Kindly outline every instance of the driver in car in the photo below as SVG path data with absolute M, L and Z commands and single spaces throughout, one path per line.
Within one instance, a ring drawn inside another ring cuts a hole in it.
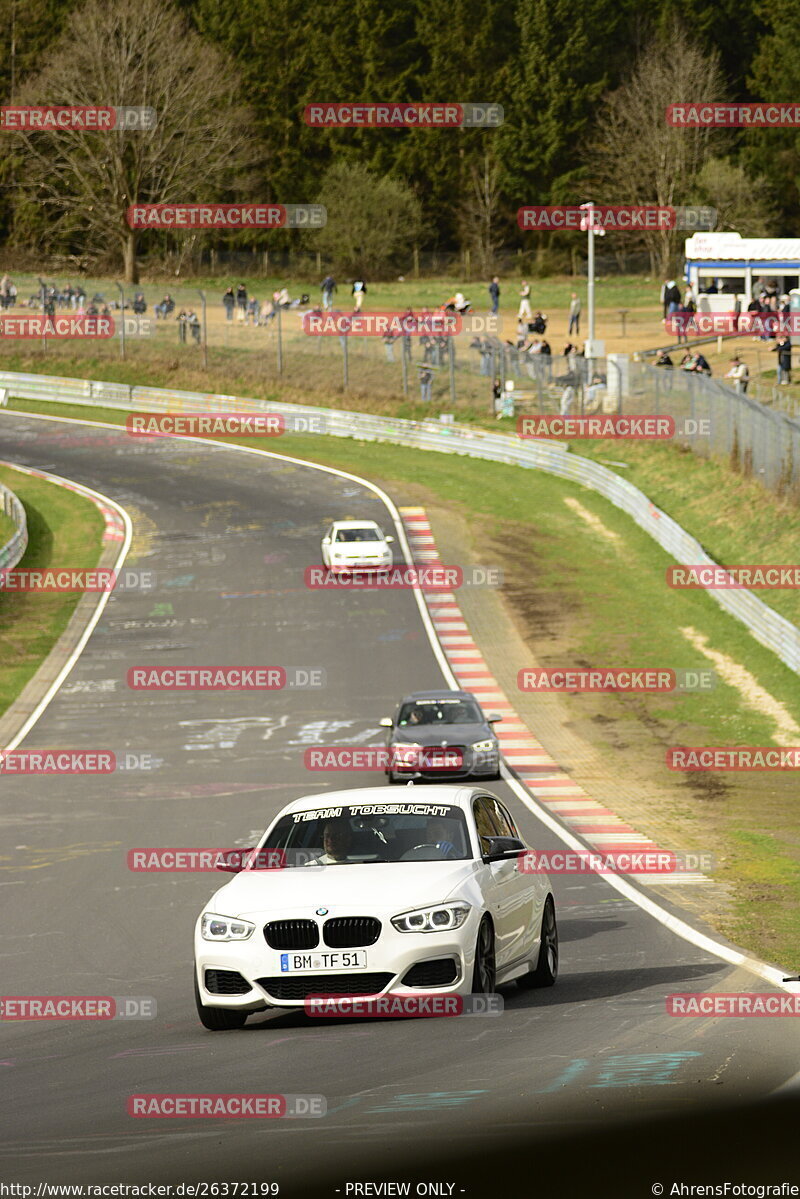
M 307 864 L 334 864 L 347 861 L 352 838 L 349 820 L 333 820 L 326 824 L 323 833 L 323 853 Z
M 449 837 L 447 825 L 442 819 L 434 819 L 428 822 L 427 831 L 427 842 L 435 846 L 444 859 L 456 855 L 456 849 L 454 845 L 448 838 Z

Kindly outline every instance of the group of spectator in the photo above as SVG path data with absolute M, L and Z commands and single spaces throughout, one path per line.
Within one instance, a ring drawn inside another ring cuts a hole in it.
M 334 293 L 338 291 L 338 285 L 333 275 L 329 274 L 323 280 L 321 286 L 323 308 L 326 312 L 332 310 Z M 367 291 L 367 286 L 365 281 L 360 277 L 352 282 L 351 293 L 353 300 L 354 311 L 360 311 Z
M 231 323 L 234 319 L 234 312 L 239 323 L 262 327 L 270 325 L 276 318 L 280 309 L 296 309 L 309 304 L 310 296 L 305 292 L 298 298 L 292 298 L 287 287 L 276 289 L 270 298 L 260 301 L 253 295 L 248 295 L 246 284 L 240 283 L 235 289 L 231 286 L 227 288 L 222 297 L 222 302 L 226 315 L 226 320 Z
M 683 356 L 679 364 L 679 369 L 693 373 L 709 376 L 713 374 L 710 366 L 703 354 L 699 352 L 691 353 L 687 351 Z M 669 369 L 674 369 L 674 362 L 666 349 L 660 351 L 653 365 Z

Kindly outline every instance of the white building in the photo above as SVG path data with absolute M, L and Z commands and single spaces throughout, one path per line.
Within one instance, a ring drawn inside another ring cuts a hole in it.
M 738 295 L 745 310 L 750 301 L 768 282 L 776 284 L 779 297 L 800 286 L 800 238 L 743 238 L 737 232 L 705 232 L 695 234 L 685 241 L 685 280 L 693 287 L 698 311 L 728 311 Z

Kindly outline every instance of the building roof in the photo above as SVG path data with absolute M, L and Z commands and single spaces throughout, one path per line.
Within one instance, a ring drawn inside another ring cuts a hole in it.
M 709 233 L 694 234 L 685 241 L 685 257 L 691 261 L 701 261 L 705 260 L 738 262 L 745 261 L 763 262 L 767 261 L 800 263 L 800 238 L 743 238 L 736 232 L 723 232 Z

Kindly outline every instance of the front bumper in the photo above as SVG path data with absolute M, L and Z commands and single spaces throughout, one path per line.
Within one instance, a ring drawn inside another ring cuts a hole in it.
M 461 765 L 456 768 L 427 768 L 416 761 L 405 767 L 402 762 L 402 750 L 398 760 L 393 763 L 391 771 L 395 778 L 409 780 L 420 779 L 443 783 L 452 780 L 467 780 L 473 778 L 496 778 L 500 768 L 500 751 L 476 751 L 468 748 L 463 751 Z
M 316 995 L 383 995 L 470 994 L 480 913 L 473 908 L 464 924 L 456 931 L 437 933 L 398 933 L 390 923 L 390 918 L 381 916 L 382 930 L 377 942 L 362 949 L 367 955 L 367 969 L 329 975 L 311 970 L 285 972 L 281 968 L 281 951 L 271 948 L 265 941 L 263 924 L 272 919 L 307 919 L 308 913 L 283 912 L 263 917 L 248 941 L 214 943 L 202 939 L 198 920 L 195 936 L 195 968 L 201 1003 L 206 1006 L 253 1012 L 269 1008 L 302 1009 L 304 1005 L 303 991 Z M 405 985 L 403 980 L 413 966 L 434 961 L 451 961 L 456 966 L 452 982 L 427 986 Z M 206 970 L 230 972 L 241 977 L 248 989 L 240 994 L 219 994 L 208 988 Z M 290 980 L 298 986 L 281 988 L 294 991 L 292 997 L 283 998 L 263 983 L 268 979 Z M 346 975 L 348 987 L 352 979 L 352 990 L 334 992 L 330 982 Z M 369 992 L 358 989 L 359 975 L 369 984 Z M 322 942 L 317 950 L 290 952 L 305 953 L 330 952 Z M 364 914 L 337 911 L 337 915 Z

